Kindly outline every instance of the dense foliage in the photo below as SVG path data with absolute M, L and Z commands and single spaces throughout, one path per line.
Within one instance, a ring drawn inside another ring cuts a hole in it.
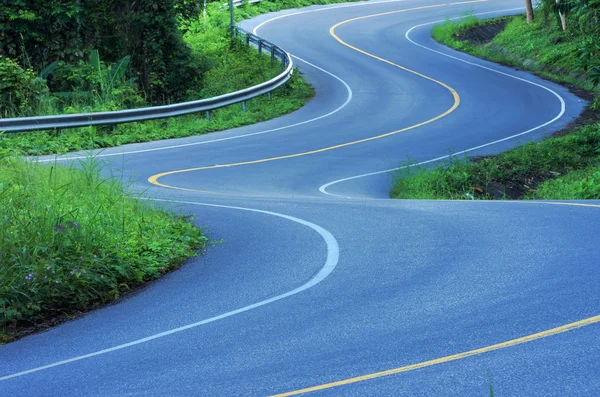
M 30 69 L 25 69 L 18 65 L 14 60 L 0 56 L 0 108 L 2 111 L 0 117 L 9 117 L 14 114 L 23 114 L 33 109 L 39 109 L 40 102 L 41 98 L 48 96 L 49 92 L 45 82 L 41 79 Z
M 88 59 L 90 50 L 98 50 L 102 58 L 110 65 L 127 56 L 131 56 L 131 75 L 149 102 L 164 102 L 182 99 L 190 82 L 199 77 L 202 68 L 182 39 L 182 34 L 178 27 L 180 17 L 191 15 L 198 10 L 198 3 L 185 0 L 110 0 L 103 1 L 89 0 L 51 0 L 42 2 L 30 0 L 4 0 L 0 12 L 0 55 L 14 59 L 24 68 L 32 68 L 38 72 L 54 62 L 61 61 L 67 64 L 75 64 Z
M 213 111 L 209 120 L 202 114 L 169 119 L 119 125 L 112 129 L 94 127 L 64 130 L 59 135 L 52 131 L 29 132 L 20 134 L 6 134 L 0 138 L 0 152 L 33 155 L 60 153 L 77 150 L 109 147 L 129 143 L 187 136 L 241 126 L 279 116 L 299 108 L 315 94 L 311 86 L 303 81 L 300 73 L 296 72 L 290 82 L 273 93 L 271 101 L 266 97 L 255 98 L 247 103 L 247 111 L 243 112 L 240 104 Z M 221 4 L 209 3 L 206 20 L 201 16 L 181 21 L 184 41 L 196 57 L 208 68 L 196 85 L 190 84 L 187 88 L 188 99 L 196 99 L 219 95 L 248 87 L 270 79 L 281 72 L 279 63 L 271 64 L 268 56 L 259 56 L 256 50 L 237 42 L 230 44 L 228 11 Z M 105 63 L 99 52 L 91 51 L 88 57 L 71 64 L 62 61 L 46 68 L 45 74 L 52 77 L 55 90 L 51 95 L 42 95 L 38 98 L 39 106 L 19 108 L 17 115 L 70 113 L 114 110 L 126 107 L 138 107 L 146 104 L 135 88 L 134 80 L 124 73 L 131 61 L 127 56 L 111 64 Z M 268 4 L 263 2 L 258 6 L 247 6 L 236 9 L 236 20 L 262 11 Z M 292 6 L 295 2 L 278 2 L 277 7 Z M 32 71 L 31 78 L 38 78 Z

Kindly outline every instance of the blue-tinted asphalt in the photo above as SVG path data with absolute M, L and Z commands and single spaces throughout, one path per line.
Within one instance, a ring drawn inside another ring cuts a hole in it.
M 165 189 L 148 185 L 147 178 L 158 173 L 188 168 L 241 162 L 305 152 L 387 133 L 425 121 L 449 109 L 454 101 L 448 89 L 341 45 L 329 35 L 329 28 L 340 21 L 366 15 L 443 3 L 431 0 L 414 0 L 340 7 L 281 18 L 260 27 L 259 34 L 344 81 L 352 91 L 334 77 L 298 60 L 299 68 L 315 86 L 318 95 L 301 110 L 269 122 L 204 136 L 111 149 L 103 153 L 130 153 L 106 158 L 135 181 L 134 188 L 149 189 L 147 195 L 186 203 L 156 203 L 194 214 L 199 225 L 208 225 L 211 238 L 225 240 L 171 274 L 125 300 L 38 335 L 0 347 L 0 378 L 81 357 L 71 362 L 0 381 L 0 396 L 263 396 L 308 387 L 443 357 L 533 334 L 600 314 L 599 248 L 597 236 L 600 208 L 500 202 L 443 202 L 389 200 L 390 174 L 385 173 L 331 185 L 326 192 L 353 199 L 323 195 L 318 187 L 340 179 L 397 167 L 408 161 L 424 161 L 498 140 L 543 125 L 561 113 L 561 103 L 554 94 L 537 86 L 446 57 L 411 43 L 405 35 L 412 26 L 462 15 L 468 10 L 478 13 L 521 7 L 521 0 L 498 0 L 417 10 L 354 21 L 340 26 L 335 33 L 349 44 L 447 84 L 457 91 L 462 102 L 455 112 L 433 123 L 385 138 L 305 156 L 269 162 L 170 175 L 158 180 L 164 184 L 213 193 Z M 452 396 L 489 395 L 489 373 L 497 396 L 595 396 L 600 394 L 600 325 L 593 325 L 496 351 L 404 373 L 319 391 L 313 395 L 371 396 L 394 395 Z M 543 138 L 578 116 L 584 104 L 563 88 L 529 75 L 457 53 L 432 42 L 426 25 L 411 32 L 410 39 L 429 48 L 546 86 L 565 99 L 565 113 L 559 120 L 529 134 L 470 153 L 476 155 L 501 151 L 526 140 Z M 247 311 L 146 341 L 147 338 L 286 294 L 318 277 L 332 262 L 336 269 L 311 288 Z M 261 16 L 243 24 L 250 29 L 275 16 L 290 14 L 299 10 Z M 247 136 L 319 117 L 339 109 L 331 115 L 299 126 Z M 192 203 L 249 208 L 270 212 L 254 212 Z M 120 345 L 118 350 L 81 358 Z M 184 144 L 188 145 L 162 150 L 139 152 Z

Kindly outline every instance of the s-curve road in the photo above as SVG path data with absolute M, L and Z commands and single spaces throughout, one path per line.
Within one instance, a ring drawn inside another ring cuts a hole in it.
M 225 241 L 130 298 L 43 333 L 0 347 L 0 396 L 258 396 L 294 394 L 356 396 L 489 396 L 491 379 L 495 396 L 596 396 L 600 394 L 600 247 L 598 243 L 599 203 L 557 203 L 410 201 L 388 200 L 391 170 L 407 162 L 443 161 L 450 152 L 477 155 L 499 152 L 530 139 L 542 139 L 575 118 L 586 105 L 563 88 L 525 73 L 476 59 L 436 44 L 430 37 L 431 24 L 471 12 L 486 17 L 521 12 L 522 0 L 457 1 L 445 0 L 396 0 L 333 5 L 264 15 L 242 24 L 293 53 L 299 68 L 318 90 L 315 99 L 293 114 L 256 125 L 198 137 L 115 148 L 100 153 L 163 205 L 194 213 L 199 224 L 209 226 L 210 237 Z

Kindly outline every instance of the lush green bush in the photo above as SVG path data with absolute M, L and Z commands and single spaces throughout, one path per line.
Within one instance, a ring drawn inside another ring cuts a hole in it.
M 40 111 L 40 105 L 49 98 L 49 92 L 45 82 L 41 79 L 30 69 L 23 69 L 13 60 L 0 56 L 0 117 L 14 117 L 18 115 L 30 115 Z
M 30 132 L 0 136 L 0 151 L 10 151 L 18 154 L 37 155 L 116 146 L 124 144 L 181 137 L 232 128 L 273 118 L 296 110 L 314 95 L 313 88 L 302 80 L 300 73 L 296 71 L 291 81 L 274 92 L 271 101 L 265 96 L 247 101 L 247 112 L 243 112 L 239 104 L 211 112 L 210 121 L 201 114 L 169 119 L 119 125 L 113 129 L 89 127 L 62 131 L 58 136 L 53 132 Z M 191 99 L 199 99 L 223 94 L 245 88 L 268 80 L 281 72 L 281 65 L 277 62 L 272 66 L 267 55 L 260 56 L 256 50 L 241 43 L 230 44 L 228 26 L 227 13 L 214 4 L 210 11 L 206 26 L 203 19 L 188 22 L 186 29 L 185 41 L 197 57 L 210 67 L 203 80 L 201 86 L 188 88 L 186 95 Z M 137 107 L 142 100 L 130 91 L 129 80 L 124 77 L 120 80 L 106 77 L 118 64 L 106 65 L 102 62 L 95 68 L 89 60 L 79 62 L 76 67 L 61 63 L 50 76 L 51 83 L 58 89 L 72 91 L 58 94 L 58 106 L 54 106 L 54 113 L 111 110 L 128 105 Z M 115 83 L 104 83 L 103 87 L 114 87 L 103 90 L 100 82 L 104 79 Z M 99 95 L 106 90 L 107 95 Z
M 185 259 L 194 255 L 197 248 L 205 245 L 207 240 L 186 218 L 174 215 L 141 202 L 128 192 L 119 180 L 101 177 L 96 162 L 91 160 L 82 163 L 80 168 L 39 165 L 6 158 L 0 161 L 0 335 L 9 333 L 8 327 L 38 324 L 47 319 L 80 310 L 87 310 L 96 305 L 116 299 L 135 284 L 155 278 L 179 265 Z
M 108 63 L 114 63 L 128 55 L 132 57 L 131 77 L 135 77 L 136 84 L 150 103 L 166 103 L 185 99 L 186 88 L 202 75 L 203 67 L 183 42 L 179 24 L 180 18 L 192 15 L 199 10 L 198 4 L 185 0 L 159 0 L 133 1 L 111 0 L 102 1 L 90 0 L 50 0 L 46 1 L 22 0 L 4 0 L 0 12 L 0 56 L 7 56 L 15 59 L 21 64 L 39 71 L 55 61 L 63 61 L 70 64 L 86 59 L 90 50 L 97 49 Z
M 134 86 L 134 79 L 126 78 L 131 59 L 128 55 L 112 65 L 107 65 L 101 61 L 98 50 L 91 50 L 88 62 L 80 61 L 76 64 L 68 64 L 60 61 L 50 75 L 51 79 L 51 86 L 56 90 L 53 94 L 58 100 L 59 106 L 55 108 L 55 113 L 76 113 L 120 110 L 126 108 L 134 108 L 147 105 Z
M 253 99 L 247 102 L 247 111 L 243 111 L 240 104 L 234 105 L 211 112 L 211 116 L 209 120 L 202 115 L 191 115 L 168 119 L 118 125 L 113 129 L 102 127 L 90 127 L 64 130 L 58 135 L 53 132 L 43 131 L 19 133 L 0 135 L 0 154 L 39 155 L 109 147 L 126 144 L 189 136 L 238 127 L 274 118 L 293 111 L 304 105 L 314 94 L 314 88 L 303 80 L 300 74 L 297 70 L 291 81 L 274 92 L 271 101 L 266 96 Z

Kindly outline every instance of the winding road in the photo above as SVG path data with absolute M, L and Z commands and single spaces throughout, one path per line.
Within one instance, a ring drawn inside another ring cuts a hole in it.
M 198 137 L 125 146 L 104 151 L 99 155 L 125 174 L 159 204 L 195 214 L 198 224 L 209 226 L 209 235 L 225 242 L 127 299 L 50 330 L 0 347 L 0 396 L 258 396 L 295 394 L 357 396 L 488 396 L 491 380 L 495 396 L 596 396 L 600 394 L 600 249 L 598 238 L 600 203 L 403 201 L 388 199 L 392 170 L 410 162 L 444 161 L 451 152 L 478 155 L 500 152 L 523 142 L 545 137 L 575 119 L 586 105 L 562 87 L 522 72 L 480 60 L 436 44 L 430 37 L 431 24 L 471 12 L 486 17 L 522 12 L 522 0 L 457 1 L 431 0 L 394 0 L 319 6 L 259 16 L 242 24 L 291 52 L 299 69 L 317 90 L 317 96 L 299 111 L 269 122 Z

